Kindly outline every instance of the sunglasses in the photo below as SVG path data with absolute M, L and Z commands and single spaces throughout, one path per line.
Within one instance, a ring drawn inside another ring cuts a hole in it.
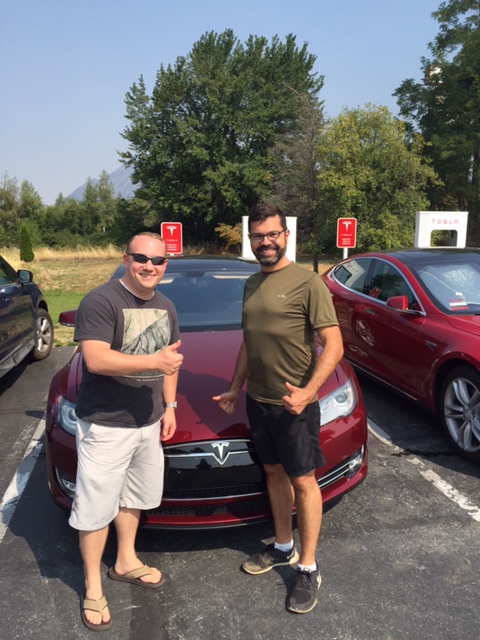
M 137 253 L 127 253 L 127 255 L 132 257 L 134 261 L 141 264 L 146 264 L 149 260 L 153 266 L 160 266 L 164 264 L 167 260 L 167 258 L 163 256 L 152 256 L 152 257 Z

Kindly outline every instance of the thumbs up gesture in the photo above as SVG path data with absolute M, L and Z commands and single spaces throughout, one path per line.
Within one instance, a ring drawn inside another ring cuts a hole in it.
M 182 364 L 183 360 L 183 355 L 177 352 L 182 342 L 178 339 L 176 342 L 164 348 L 155 354 L 157 361 L 156 368 L 161 371 L 166 375 L 171 375 L 177 372 Z

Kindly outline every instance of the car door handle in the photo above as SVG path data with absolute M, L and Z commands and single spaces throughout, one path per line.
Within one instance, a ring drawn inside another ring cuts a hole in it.
M 364 312 L 367 314 L 375 316 L 376 315 L 375 311 L 371 308 L 367 307 L 365 307 Z

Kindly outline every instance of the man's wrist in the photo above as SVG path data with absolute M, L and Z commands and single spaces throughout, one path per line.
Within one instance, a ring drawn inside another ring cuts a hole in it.
M 164 404 L 165 408 L 171 408 L 176 409 L 177 407 L 177 402 L 175 401 L 173 402 L 165 402 Z

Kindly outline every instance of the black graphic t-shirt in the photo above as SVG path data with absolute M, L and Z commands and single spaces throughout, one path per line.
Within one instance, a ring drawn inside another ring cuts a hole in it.
M 137 298 L 117 280 L 112 280 L 87 294 L 77 310 L 74 339 L 78 341 L 85 340 L 98 340 L 109 343 L 112 349 L 129 354 L 153 354 L 179 339 L 178 323 L 174 306 L 169 299 L 156 291 L 153 298 L 147 301 Z M 131 376 L 113 377 L 90 373 L 83 362 L 82 379 L 79 389 L 76 409 L 77 417 L 110 426 L 138 427 L 151 424 L 160 418 L 163 412 L 162 394 L 163 376 L 162 372 L 149 371 Z

